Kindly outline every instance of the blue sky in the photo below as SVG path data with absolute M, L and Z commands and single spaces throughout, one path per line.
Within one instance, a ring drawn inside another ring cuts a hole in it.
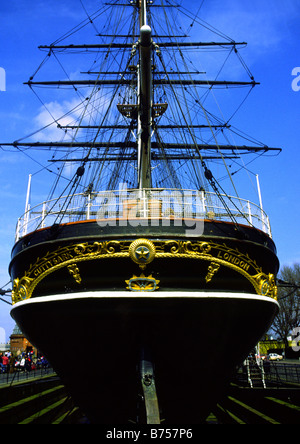
M 244 59 L 260 85 L 251 94 L 236 122 L 238 127 L 269 146 L 282 147 L 283 151 L 280 156 L 262 158 L 253 165 L 252 172 L 259 175 L 264 209 L 270 217 L 273 238 L 277 245 L 279 259 L 282 265 L 291 265 L 300 260 L 299 223 L 300 216 L 299 205 L 300 113 L 300 91 L 292 90 L 292 70 L 300 65 L 300 0 L 253 0 L 249 2 L 238 0 L 204 0 L 200 17 L 237 41 L 248 41 L 248 48 L 242 52 Z M 43 44 L 49 44 L 86 17 L 78 0 L 34 0 L 11 0 L 0 4 L 0 66 L 6 72 L 6 91 L 0 91 L 0 142 L 11 142 L 33 131 L 41 118 L 41 106 L 34 94 L 22 83 L 28 80 L 44 57 L 37 47 Z M 0 197 L 1 206 L 0 217 L 0 286 L 5 285 L 10 279 L 7 271 L 17 218 L 24 212 L 28 175 L 37 171 L 38 167 L 29 157 L 6 151 L 0 151 L 0 174 L 1 178 Z M 4 328 L 8 339 L 15 324 L 9 314 L 10 307 L 4 303 L 0 303 L 0 327 Z M 202 2 L 193 0 L 182 1 L 187 9 L 197 11 Z M 87 11 L 92 12 L 99 7 L 97 0 L 84 1 Z

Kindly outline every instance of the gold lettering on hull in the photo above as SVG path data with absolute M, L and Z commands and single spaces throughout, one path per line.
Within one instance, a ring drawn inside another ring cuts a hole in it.
M 48 260 L 44 263 L 42 263 L 39 267 L 34 270 L 34 274 L 35 278 L 42 274 L 48 270 L 58 265 L 59 264 L 66 262 L 72 259 L 73 259 L 73 255 L 71 253 L 67 252 L 56 256 Z
M 242 260 L 238 257 L 226 252 L 223 252 L 219 251 L 217 256 L 218 258 L 228 262 L 246 271 L 248 271 L 250 267 L 250 264 L 249 264 L 243 260 Z

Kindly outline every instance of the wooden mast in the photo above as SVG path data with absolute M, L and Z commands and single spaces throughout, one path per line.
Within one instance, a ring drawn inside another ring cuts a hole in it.
M 152 92 L 152 35 L 150 26 L 147 25 L 146 2 L 148 0 L 138 0 L 140 27 L 139 52 L 140 58 L 138 70 L 138 92 L 139 96 L 138 111 L 138 189 L 151 188 L 151 138 L 152 116 L 153 93 Z

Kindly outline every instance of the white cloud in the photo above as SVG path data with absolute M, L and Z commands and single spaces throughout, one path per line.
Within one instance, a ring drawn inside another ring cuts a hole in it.
M 46 141 L 57 141 L 62 139 L 65 134 L 64 130 L 58 127 L 58 123 L 61 126 L 71 125 L 77 119 L 79 112 L 74 110 L 71 114 L 70 111 L 75 108 L 79 105 L 78 99 L 71 102 L 65 101 L 61 103 L 54 101 L 47 103 L 40 109 L 38 115 L 34 118 L 35 128 L 43 129 L 35 134 L 34 139 L 41 142 Z M 68 131 L 67 138 L 69 141 L 72 137 L 72 132 Z
M 66 134 L 64 128 L 59 128 L 58 125 L 62 127 L 66 126 L 89 125 L 97 125 L 105 113 L 108 106 L 115 111 L 116 105 L 111 106 L 110 98 L 103 97 L 96 88 L 90 95 L 87 94 L 85 99 L 81 100 L 77 98 L 70 100 L 65 100 L 60 102 L 56 100 L 45 103 L 45 106 L 41 107 L 37 115 L 34 119 L 34 132 L 35 130 L 34 140 L 40 142 L 61 141 L 63 137 L 65 141 L 78 140 L 82 134 L 78 129 L 68 129 Z M 90 136 L 93 140 L 93 133 L 90 133 Z M 81 93 L 83 98 L 85 95 Z
M 2 344 L 6 342 L 6 332 L 4 328 L 2 327 L 0 327 L 0 343 L 2 343 Z

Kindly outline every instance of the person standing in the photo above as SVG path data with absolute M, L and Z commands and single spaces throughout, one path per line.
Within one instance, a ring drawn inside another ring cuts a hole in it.
M 2 372 L 5 373 L 8 371 L 9 363 L 9 358 L 5 355 L 3 356 L 2 357 Z

